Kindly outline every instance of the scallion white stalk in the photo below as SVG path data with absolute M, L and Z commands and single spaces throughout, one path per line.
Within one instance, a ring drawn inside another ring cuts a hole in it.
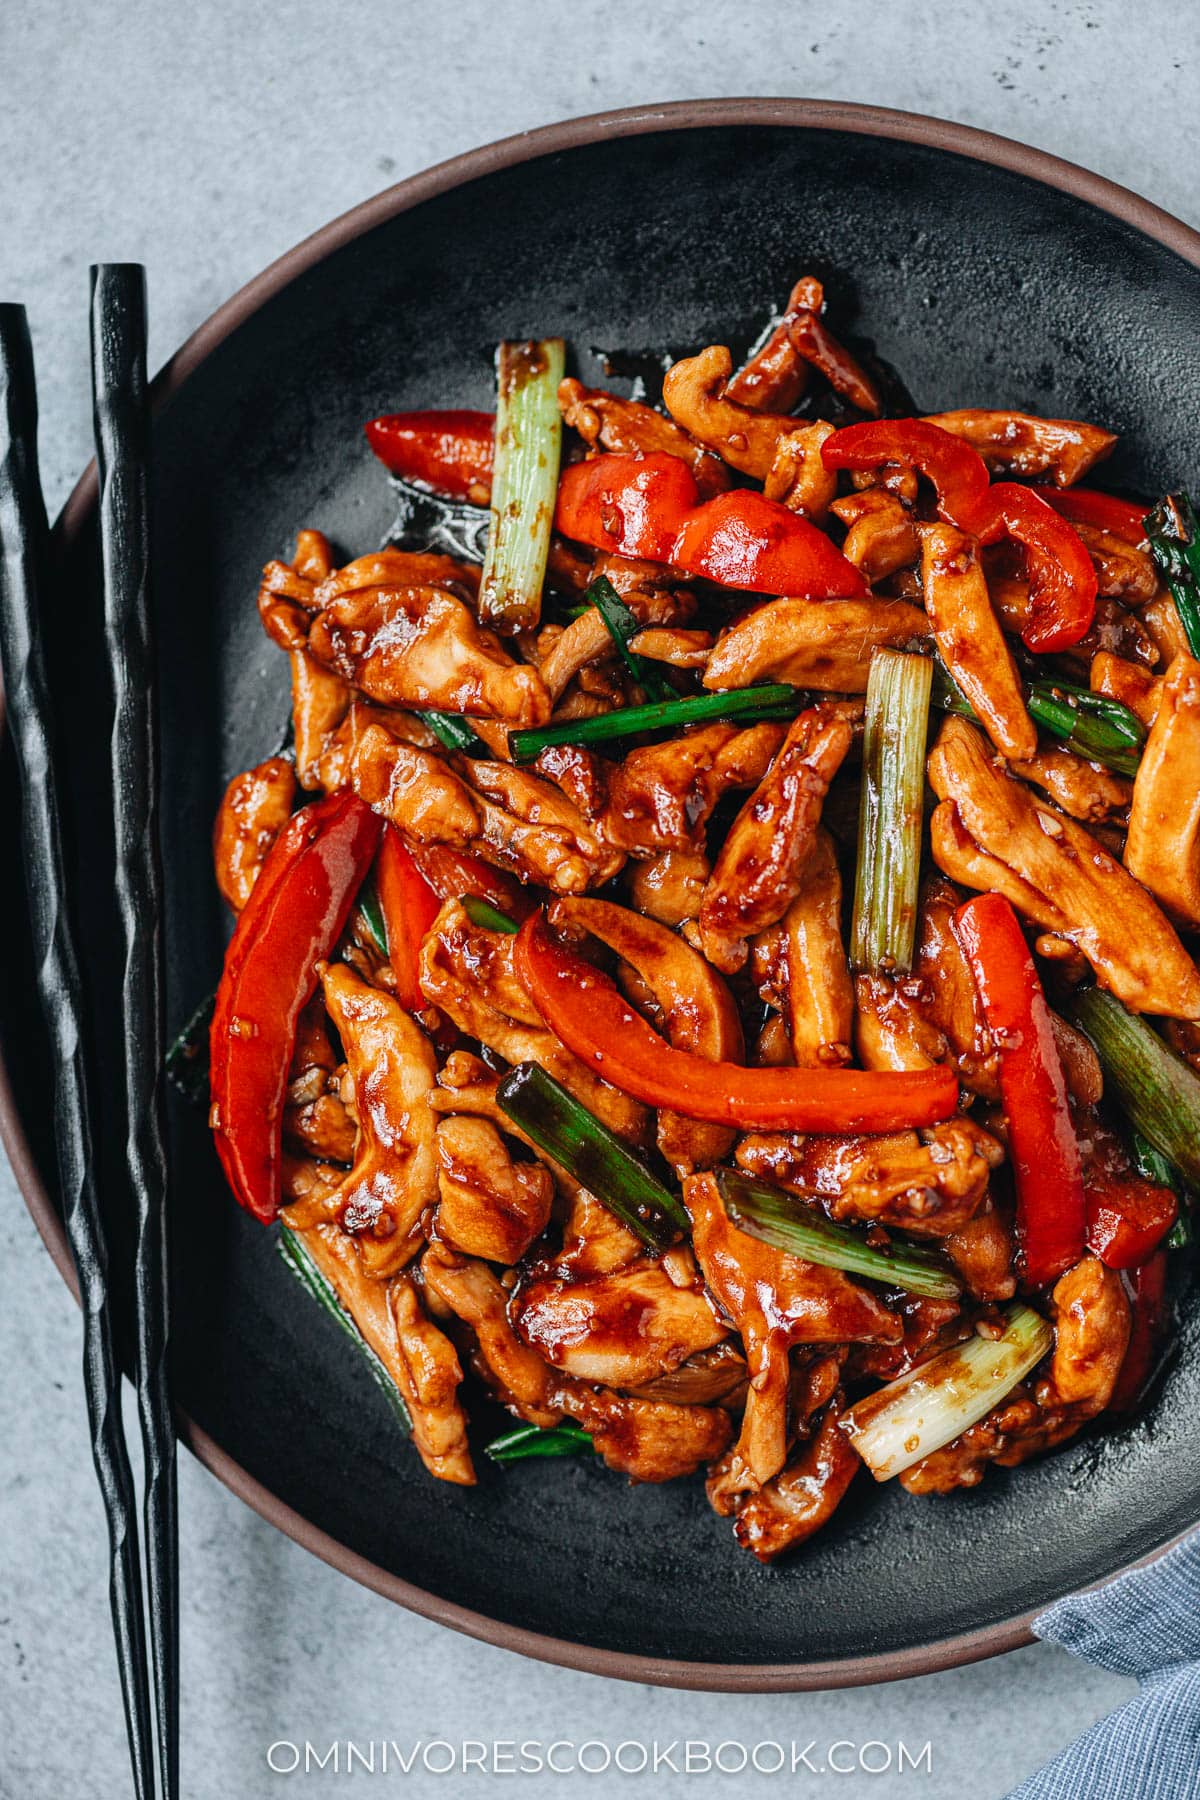
M 1005 1331 L 997 1340 L 976 1335 L 927 1361 L 859 1402 L 842 1417 L 841 1426 L 877 1481 L 890 1480 L 933 1452 L 946 1446 L 989 1413 L 1044 1357 L 1053 1343 L 1053 1329 L 1040 1315 L 1018 1301 L 1007 1309 Z
M 497 408 L 489 535 L 481 583 L 479 607 L 483 622 L 511 636 L 538 625 L 558 480 L 562 429 L 556 393 L 564 371 L 564 340 L 552 339 L 500 343 L 497 358 Z

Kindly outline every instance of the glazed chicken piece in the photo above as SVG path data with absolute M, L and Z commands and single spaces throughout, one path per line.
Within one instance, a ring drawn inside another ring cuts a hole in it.
M 714 345 L 676 363 L 665 373 L 662 397 L 673 418 L 692 438 L 709 447 L 729 466 L 763 482 L 770 476 L 780 440 L 797 430 L 795 419 L 741 405 L 727 396 L 726 387 L 732 373 L 732 357 L 727 347 Z
M 458 758 L 453 769 L 446 758 L 400 740 L 376 723 L 362 731 L 352 757 L 351 778 L 358 794 L 417 844 L 446 844 L 470 850 L 522 879 L 561 892 L 579 892 L 610 879 L 619 871 L 623 858 L 602 840 L 562 791 L 550 782 L 505 763 Z
M 436 1127 L 439 1199 L 434 1229 L 439 1239 L 462 1254 L 508 1265 L 515 1263 L 544 1231 L 549 1221 L 555 1186 L 548 1170 L 534 1162 L 514 1163 L 497 1129 L 485 1119 L 450 1115 Z
M 624 852 L 613 848 L 587 820 L 559 785 L 503 761 L 466 761 L 467 776 L 473 790 L 484 798 L 482 843 L 491 861 L 558 893 L 578 893 L 606 883 L 618 874 L 624 862 Z
M 536 670 L 514 663 L 493 634 L 481 629 L 468 602 L 478 581 L 478 570 L 444 557 L 386 550 L 356 560 L 323 581 L 310 595 L 316 611 L 307 635 L 307 650 L 318 662 L 371 698 L 383 704 L 489 716 L 515 726 L 544 724 L 550 716 L 550 698 Z
M 702 850 L 705 825 L 723 794 L 753 786 L 762 778 L 785 734 L 782 726 L 767 723 L 741 729 L 726 721 L 697 727 L 677 739 L 632 750 L 611 776 L 604 830 L 609 842 L 635 856 L 653 856 L 664 850 Z
M 1190 654 L 1190 643 L 1173 598 L 1168 592 L 1142 605 L 1136 620 L 1131 620 L 1129 614 L 1124 615 L 1149 641 L 1149 652 L 1144 649 L 1134 658 L 1152 667 L 1158 665 L 1164 668 L 1177 656 Z M 1133 656 L 1134 652 L 1124 648 L 1118 643 L 1097 645 L 1095 649 L 1112 649 L 1125 656 Z
M 428 1246 L 419 1266 L 426 1291 L 473 1332 L 483 1373 L 502 1401 L 524 1420 L 544 1427 L 557 1423 L 563 1414 L 552 1398 L 557 1379 L 546 1363 L 518 1339 L 507 1316 L 508 1294 L 486 1262 L 460 1254 L 438 1241 Z
M 855 977 L 855 1047 L 860 1061 L 866 1069 L 899 1072 L 924 1069 L 952 1060 L 950 1043 L 933 1019 L 929 992 L 920 974 L 904 976 L 861 974 Z
M 975 711 L 997 750 L 1006 758 L 1032 758 L 1037 750 L 1038 732 L 1025 707 L 1023 685 L 992 606 L 976 540 L 953 525 L 941 522 L 920 527 L 922 578 L 925 606 L 940 655 L 959 689 Z
M 609 1469 L 627 1474 L 633 1482 L 659 1483 L 690 1475 L 723 1453 L 733 1432 L 728 1413 L 718 1407 L 673 1404 L 616 1394 L 584 1385 L 567 1384 L 556 1394 L 564 1412 L 591 1434 L 594 1448 Z
M 1157 711 L 1142 756 L 1134 786 L 1124 864 L 1184 925 L 1200 926 L 1200 661 L 1181 654 L 1172 662 L 1161 685 Z
M 1069 1439 L 1107 1405 L 1128 1346 L 1131 1310 L 1119 1275 L 1088 1254 L 1060 1278 L 1051 1295 L 1056 1341 L 1048 1372 L 1029 1389 L 1017 1388 L 989 1414 L 946 1447 L 927 1456 L 897 1477 L 910 1493 L 944 1493 L 978 1484 L 990 1463 L 1011 1468 Z
M 1073 521 L 1073 527 L 1087 548 L 1097 574 L 1099 594 L 1120 600 L 1125 606 L 1137 609 L 1161 593 L 1162 587 L 1153 558 L 1146 552 L 1113 533 L 1081 521 Z
M 816 1533 L 833 1514 L 862 1464 L 839 1425 L 839 1405 L 830 1403 L 813 1435 L 801 1444 L 784 1469 L 757 1491 L 747 1495 L 738 1508 L 733 1532 L 738 1543 L 767 1564 Z
M 461 1485 L 474 1485 L 475 1476 L 467 1443 L 465 1415 L 456 1395 L 463 1373 L 450 1341 L 424 1314 L 411 1279 L 402 1274 L 389 1281 L 373 1279 L 364 1272 L 354 1240 L 332 1223 L 318 1223 L 303 1233 L 304 1244 L 370 1348 L 375 1352 L 403 1397 L 412 1419 L 414 1444 L 431 1475 Z
M 825 1137 L 783 1133 L 754 1133 L 743 1137 L 734 1159 L 746 1172 L 804 1196 L 818 1198 L 827 1215 L 836 1221 L 860 1221 L 902 1228 L 911 1234 L 942 1238 L 962 1228 L 976 1213 L 986 1192 L 991 1170 L 1005 1160 L 1003 1145 L 972 1121 L 962 1116 L 923 1131 L 864 1136 Z
M 820 307 L 799 306 L 791 313 L 788 323 L 789 338 L 797 353 L 826 378 L 835 391 L 853 407 L 871 417 L 878 417 L 884 408 L 878 385 L 847 348 L 838 341 L 822 322 Z
M 743 1343 L 751 1379 L 744 1420 L 735 1455 L 748 1487 L 760 1487 L 778 1473 L 786 1461 L 788 1434 L 789 1351 L 793 1345 L 897 1341 L 901 1322 L 875 1296 L 840 1272 L 806 1263 L 735 1229 L 725 1213 L 713 1176 L 699 1173 L 684 1182 L 684 1200 L 693 1222 L 695 1252 L 711 1292 L 728 1314 Z
M 547 1267 L 555 1274 L 570 1278 L 610 1273 L 635 1261 L 642 1253 L 641 1241 L 595 1198 L 519 1130 L 501 1109 L 496 1096 L 501 1078 L 470 1052 L 456 1050 L 447 1058 L 430 1101 L 438 1114 L 486 1119 L 502 1134 L 524 1143 L 552 1175 L 557 1187 L 568 1200 L 561 1247 Z
M 698 1280 L 692 1287 L 677 1287 L 659 1262 L 644 1258 L 606 1275 L 572 1280 L 536 1276 L 519 1287 L 510 1304 L 510 1318 L 520 1338 L 554 1368 L 574 1378 L 615 1388 L 637 1387 L 676 1368 L 696 1352 L 712 1348 L 728 1335 L 728 1327 L 717 1319 Z
M 608 802 L 609 765 L 599 756 L 579 745 L 559 744 L 546 747 L 538 756 L 532 766 L 534 773 L 559 789 L 588 826 L 595 828 L 601 826 Z
M 225 790 L 214 827 L 213 849 L 216 881 L 223 898 L 235 913 L 240 912 L 246 903 L 274 841 L 290 817 L 296 790 L 295 773 L 288 759 L 277 755 L 232 778 Z
M 912 512 L 899 497 L 880 485 L 833 500 L 829 510 L 848 528 L 841 552 L 873 585 L 918 562 L 921 548 Z
M 657 1007 L 659 1025 L 671 1045 L 714 1062 L 743 1062 L 743 1035 L 737 1008 L 726 985 L 700 954 L 666 927 L 610 902 L 594 899 L 574 899 L 557 902 L 549 915 L 554 927 L 593 935 L 615 952 L 645 983 Z M 662 1109 L 657 1118 L 657 1141 L 660 1152 L 680 1177 L 721 1161 L 732 1147 L 734 1131 Z
M 438 1478 L 462 1485 L 474 1485 L 475 1477 L 466 1435 L 466 1415 L 457 1395 L 463 1372 L 451 1341 L 423 1311 L 415 1284 L 409 1274 L 401 1274 L 388 1283 L 390 1307 L 394 1318 L 405 1381 L 400 1386 L 413 1420 L 413 1441 L 428 1471 Z
M 1020 913 L 1074 945 L 1088 958 L 1102 983 L 1133 1010 L 1200 1019 L 1200 974 L 1168 921 L 1144 889 L 1076 822 L 1039 804 L 1025 786 L 1007 775 L 989 756 L 982 735 L 964 719 L 947 718 L 928 761 L 929 779 L 941 802 L 930 821 L 934 859 L 947 875 L 969 887 L 1003 893 Z
M 962 1226 L 943 1240 L 941 1247 L 952 1263 L 972 1297 L 983 1302 L 996 1303 L 1011 1299 L 1016 1292 L 1015 1259 L 1015 1242 L 1010 1215 L 989 1192 L 973 1216 Z
M 994 474 L 1022 476 L 1047 475 L 1056 486 L 1067 487 L 1083 479 L 1095 464 L 1109 455 L 1117 442 L 1116 435 L 1091 424 L 1077 421 L 1048 419 L 1012 410 L 963 409 L 929 416 L 927 421 L 972 444 Z
M 841 937 L 842 882 L 832 843 L 824 829 L 818 829 L 803 865 L 798 890 L 780 922 L 756 938 L 752 947 L 753 970 L 761 998 L 781 1011 L 786 1028 L 788 1060 L 801 1067 L 839 1066 L 850 1062 L 854 1009 L 853 990 Z
M 914 974 L 920 984 L 920 1012 L 945 1043 L 963 1085 L 990 1100 L 999 1098 L 997 1051 L 986 1021 L 974 976 L 952 927 L 953 915 L 967 895 L 939 875 L 924 880 L 920 893 Z M 932 1048 L 937 1039 L 929 1039 L 926 1048 Z
M 783 318 L 771 330 L 740 371 L 732 376 L 725 388 L 726 399 L 752 410 L 782 414 L 791 412 L 807 387 L 808 365 L 791 338 L 791 322 L 798 312 L 820 313 L 824 304 L 823 286 L 814 276 L 802 276 L 791 290 Z
M 589 448 L 634 455 L 671 454 L 687 463 L 695 477 L 703 499 L 729 487 L 732 482 L 725 464 L 671 420 L 643 402 L 621 398 L 604 390 L 587 389 L 577 379 L 567 378 L 558 387 L 558 402 L 565 424 L 577 431 Z
M 865 693 L 871 658 L 876 648 L 898 648 L 928 640 L 930 628 L 925 613 L 901 600 L 814 600 L 786 597 L 756 605 L 721 634 L 707 662 L 702 686 L 713 691 L 740 688 L 763 682 L 781 682 L 819 691 L 844 694 Z
M 327 1030 L 323 997 L 317 993 L 300 1014 L 286 1092 L 283 1125 L 284 1142 L 325 1163 L 350 1164 L 354 1159 L 358 1130 L 341 1097 L 337 1058 Z M 344 1171 L 338 1170 L 337 1183 L 342 1180 Z
M 1107 651 L 1100 651 L 1093 658 L 1088 682 L 1093 691 L 1119 701 L 1125 705 L 1148 727 L 1152 725 L 1158 709 L 1162 679 L 1150 673 L 1143 665 L 1123 659 Z
M 528 1060 L 539 1064 L 571 1091 L 579 1101 L 618 1134 L 639 1145 L 648 1141 L 647 1109 L 590 1073 L 544 1026 L 527 1022 L 537 1016 L 512 970 L 512 937 L 473 925 L 458 902 L 445 903 L 423 943 L 420 962 L 420 983 L 426 998 L 448 1016 L 459 1029 L 514 1065 Z
M 771 469 L 764 483 L 764 496 L 817 523 L 824 521 L 837 492 L 837 471 L 826 468 L 822 455 L 822 446 L 836 429 L 827 421 L 818 420 L 793 430 L 779 439 Z
M 550 1271 L 557 1277 L 572 1281 L 607 1275 L 628 1267 L 644 1255 L 641 1241 L 598 1199 L 586 1189 L 572 1183 L 571 1200 L 563 1228 L 562 1243 L 550 1266 Z
M 829 707 L 817 706 L 798 714 L 759 786 L 733 821 L 705 890 L 698 922 L 704 954 L 718 968 L 731 973 L 743 967 L 749 952 L 748 939 L 780 920 L 801 888 L 805 861 L 813 845 L 826 791 L 849 750 L 853 734 L 849 720 Z
M 702 849 L 678 848 L 664 851 L 649 861 L 641 860 L 630 862 L 627 872 L 630 898 L 639 912 L 673 928 L 698 917 L 705 885 L 711 872 L 711 864 Z
M 381 1277 L 402 1267 L 418 1249 L 422 1217 L 438 1200 L 433 1115 L 429 1100 L 436 1073 L 435 1051 L 424 1033 L 390 994 L 366 984 L 345 964 L 325 965 L 320 972 L 326 1005 L 343 1045 L 358 1134 L 355 1162 L 336 1195 L 337 1215 L 343 1229 L 357 1240 L 367 1273 Z
M 1043 789 L 1061 810 L 1082 821 L 1098 824 L 1121 824 L 1129 812 L 1133 791 L 1132 783 L 1099 764 L 1087 762 L 1063 747 L 1049 746 L 1028 759 L 1014 761 L 1009 765 L 1013 773 Z

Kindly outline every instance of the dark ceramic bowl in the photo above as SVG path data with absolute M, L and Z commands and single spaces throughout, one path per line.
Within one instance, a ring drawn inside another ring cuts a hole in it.
M 349 554 L 374 546 L 389 526 L 394 499 L 360 432 L 363 419 L 391 407 L 490 405 L 493 345 L 502 336 L 563 333 L 585 378 L 599 376 L 598 351 L 745 343 L 803 268 L 826 275 L 836 318 L 899 371 L 921 410 L 999 404 L 1104 421 L 1122 434 L 1107 479 L 1149 495 L 1195 472 L 1200 395 L 1200 237 L 1135 197 L 1049 157 L 957 126 L 864 108 L 785 100 L 690 103 L 571 122 L 475 152 L 402 184 L 325 229 L 252 283 L 189 341 L 156 382 L 155 503 L 171 1027 L 215 984 L 225 929 L 209 866 L 209 829 L 224 781 L 277 746 L 288 713 L 286 660 L 264 639 L 253 604 L 258 569 L 305 523 L 320 526 Z M 223 1186 L 202 1116 L 177 1105 L 172 1120 L 176 1388 L 183 1434 L 196 1453 L 259 1512 L 333 1564 L 423 1614 L 532 1656 L 645 1681 L 728 1689 L 819 1687 L 915 1674 L 1020 1644 L 1037 1608 L 1157 1551 L 1200 1516 L 1200 1370 L 1195 1313 L 1185 1304 L 1179 1357 L 1145 1419 L 953 1498 L 916 1500 L 861 1480 L 827 1531 L 781 1567 L 762 1569 L 708 1510 L 699 1481 L 636 1489 L 588 1461 L 482 1469 L 470 1492 L 431 1481 L 340 1333 L 299 1292 L 268 1234 L 236 1209 Z M 68 719 L 69 825 L 100 1091 L 104 1169 L 117 1166 L 117 981 L 110 899 L 94 872 L 109 865 L 104 722 L 94 692 L 100 647 L 77 622 L 96 615 L 95 470 L 87 471 L 60 521 L 56 684 Z M 71 1279 L 55 1198 L 45 1057 L 18 915 L 0 983 L 7 1074 L 0 1119 L 18 1177 L 54 1257 Z M 119 1178 L 108 1174 L 114 1235 L 127 1238 Z M 0 802 L 16 818 L 11 755 Z

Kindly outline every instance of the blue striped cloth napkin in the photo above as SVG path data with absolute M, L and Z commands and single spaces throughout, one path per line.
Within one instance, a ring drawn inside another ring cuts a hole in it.
M 1104 1668 L 1139 1680 L 1138 1695 L 1092 1727 L 1011 1795 L 1008 1800 L 1191 1800 L 1200 1795 L 1200 1535 L 1193 1534 L 1147 1568 L 1133 1570 L 1097 1590 L 1064 1599 L 1035 1621 L 1033 1632 Z

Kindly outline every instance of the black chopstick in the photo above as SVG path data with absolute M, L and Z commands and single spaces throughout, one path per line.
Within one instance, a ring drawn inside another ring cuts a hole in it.
M 37 414 L 32 351 L 23 307 L 0 303 L 0 656 L 3 660 L 7 716 L 21 772 L 21 824 L 35 963 L 40 999 L 54 1060 L 54 1117 L 65 1226 L 77 1273 L 83 1313 L 83 1367 L 94 1462 L 109 1526 L 110 1597 L 136 1795 L 153 1800 L 154 1774 L 134 1485 L 122 1428 L 120 1379 L 114 1351 L 106 1240 L 98 1203 L 83 1046 L 81 982 L 67 902 L 53 731 L 41 630 L 47 547 L 46 519 L 37 466 Z
M 178 1792 L 178 1569 L 176 1451 L 167 1370 L 169 1297 L 163 1073 L 162 881 L 158 839 L 158 754 L 149 594 L 148 407 L 146 377 L 146 287 L 141 264 L 101 264 L 91 268 L 91 356 L 106 643 L 114 703 L 111 749 L 116 895 L 123 956 L 122 1019 L 127 1129 L 126 1158 L 135 1211 L 136 1381 L 145 1465 L 144 1528 L 147 1591 L 157 1722 L 160 1792 L 164 1800 L 174 1800 Z

